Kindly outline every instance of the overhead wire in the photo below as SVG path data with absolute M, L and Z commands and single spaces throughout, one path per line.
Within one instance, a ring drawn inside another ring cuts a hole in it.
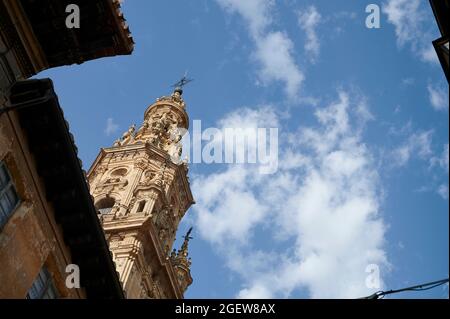
M 379 291 L 369 296 L 361 298 L 359 299 L 380 299 L 385 298 L 383 297 L 387 295 L 408 291 L 423 291 L 432 289 L 445 284 L 449 282 L 449 278 L 445 278 L 447 279 L 443 279 L 436 281 L 408 287 L 395 290 L 381 291 Z

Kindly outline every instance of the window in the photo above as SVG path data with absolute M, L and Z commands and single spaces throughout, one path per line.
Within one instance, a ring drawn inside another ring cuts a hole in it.
M 13 184 L 9 173 L 5 165 L 0 161 L 0 229 L 4 226 L 14 210 L 17 206 L 19 202 L 19 197 L 18 199 L 17 193 Z
M 34 281 L 26 296 L 27 299 L 57 299 L 57 291 L 55 287 L 51 276 L 46 267 L 43 267 Z
M 115 202 L 114 198 L 108 197 L 102 199 L 95 205 L 100 214 L 106 214 L 110 213 L 115 203 Z
M 137 211 L 138 213 L 143 212 L 146 202 L 147 201 L 140 201 L 138 207 Z

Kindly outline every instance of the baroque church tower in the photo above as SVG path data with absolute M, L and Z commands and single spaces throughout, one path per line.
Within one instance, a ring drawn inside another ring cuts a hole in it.
M 99 213 L 99 217 L 127 298 L 182 298 L 187 288 L 192 282 L 190 271 L 191 260 L 188 256 L 188 246 L 190 231 L 184 238 L 184 242 L 180 249 L 171 251 L 179 223 L 188 209 L 194 202 L 190 188 L 187 163 L 180 160 L 182 135 L 188 128 L 189 122 L 185 103 L 182 97 L 182 86 L 186 81 L 184 77 L 180 84 L 170 96 L 161 97 L 145 111 L 143 124 L 137 130 L 133 124 L 112 147 L 102 148 L 88 173 L 88 180 L 95 205 Z

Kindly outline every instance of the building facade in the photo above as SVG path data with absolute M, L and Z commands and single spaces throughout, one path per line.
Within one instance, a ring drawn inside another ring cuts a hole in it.
M 95 204 L 127 298 L 182 298 L 185 291 L 192 282 L 188 252 L 189 232 L 185 237 L 183 245 L 180 249 L 171 251 L 179 223 L 190 206 L 194 203 L 189 184 L 187 163 L 179 160 L 181 153 L 180 141 L 183 133 L 182 129 L 188 130 L 189 121 L 181 88 L 176 88 L 172 95 L 160 98 L 145 111 L 143 124 L 137 130 L 133 124 L 112 147 L 102 148 L 88 173 L 88 179 Z
M 28 298 L 32 299 L 51 298 L 123 298 L 123 291 L 112 260 L 89 190 L 84 172 L 77 154 L 77 150 L 50 79 L 19 81 L 11 89 L 8 98 L 11 106 L 8 112 L 0 113 L 0 294 L 0 298 Z M 73 271 L 77 272 L 75 282 L 68 277 Z
M 86 178 L 77 155 L 77 150 L 50 80 L 25 80 L 45 69 L 77 63 L 108 56 L 130 54 L 133 50 L 133 41 L 120 9 L 119 0 L 76 0 L 83 14 L 80 29 L 68 29 L 65 24 L 66 17 L 65 6 L 75 1 L 63 0 L 0 0 L 0 298 L 124 298 L 123 291 L 90 195 Z M 67 286 L 67 265 L 79 265 L 81 283 L 80 288 Z
M 87 294 L 81 289 L 67 289 L 65 284 L 66 266 L 72 263 L 70 249 L 64 242 L 62 229 L 57 223 L 55 217 L 55 211 L 51 202 L 47 199 L 45 186 L 40 176 L 27 139 L 27 134 L 20 124 L 18 113 L 1 114 L 0 123 L 0 263 L 0 298 L 85 298 Z

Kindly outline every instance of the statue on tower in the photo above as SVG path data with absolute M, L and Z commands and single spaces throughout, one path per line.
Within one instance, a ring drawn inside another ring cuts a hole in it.
M 123 133 L 122 137 L 114 142 L 114 146 L 121 146 L 129 144 L 133 142 L 134 141 L 134 137 L 135 129 L 136 125 L 134 124 L 130 126 L 130 127 L 127 131 Z
M 135 124 L 132 124 L 129 129 L 123 134 L 122 139 L 121 145 L 126 145 L 133 141 L 134 137 L 135 128 Z

